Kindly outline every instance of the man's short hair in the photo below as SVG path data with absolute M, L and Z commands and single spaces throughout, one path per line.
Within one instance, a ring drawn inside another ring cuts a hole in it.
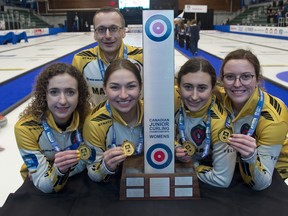
M 115 7 L 106 6 L 108 7 L 103 7 L 101 8 L 97 11 L 96 12 L 93 18 L 93 21 L 94 27 L 95 25 L 94 21 L 97 14 L 102 13 L 107 13 L 116 12 L 118 15 L 119 13 L 119 15 L 121 19 L 121 24 L 122 26 L 120 27 L 125 27 L 125 20 L 123 16 L 123 15 L 118 8 L 113 8 Z

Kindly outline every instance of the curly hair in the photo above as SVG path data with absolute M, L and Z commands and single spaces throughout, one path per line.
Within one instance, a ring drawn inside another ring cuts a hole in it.
M 48 106 L 46 97 L 47 95 L 47 89 L 50 79 L 55 76 L 66 73 L 76 79 L 78 84 L 78 90 L 79 94 L 78 99 L 78 103 L 76 109 L 78 111 L 80 118 L 80 126 L 84 123 L 85 118 L 88 114 L 90 110 L 90 95 L 87 84 L 84 78 L 80 72 L 73 66 L 65 63 L 53 63 L 45 68 L 38 76 L 34 85 L 32 96 L 32 100 L 31 102 L 20 115 L 20 118 L 23 118 L 29 115 L 33 115 L 39 122 L 41 120 L 41 116 L 48 110 Z

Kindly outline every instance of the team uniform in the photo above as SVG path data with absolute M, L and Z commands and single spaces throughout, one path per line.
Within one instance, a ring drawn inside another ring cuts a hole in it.
M 137 124 L 133 127 L 129 127 L 125 121 L 121 117 L 117 111 L 111 106 L 112 118 L 109 111 L 106 106 L 101 107 L 100 109 L 95 112 L 93 112 L 86 118 L 83 129 L 83 136 L 85 144 L 92 146 L 96 151 L 96 159 L 93 163 L 88 165 L 88 174 L 90 178 L 94 181 L 98 182 L 107 180 L 107 178 L 111 175 L 116 173 L 112 172 L 107 169 L 103 160 L 103 152 L 110 148 L 112 144 L 114 133 L 116 140 L 116 145 L 120 146 L 126 139 L 134 144 L 136 148 L 139 143 L 139 139 L 143 131 L 142 121 L 144 108 L 143 101 L 139 101 L 137 105 L 138 112 L 138 117 Z M 96 110 L 97 108 L 93 109 Z
M 260 117 L 259 118 L 257 126 L 252 136 L 256 139 L 257 147 L 254 154 L 250 157 L 245 159 L 240 158 L 240 171 L 245 183 L 249 185 L 256 190 L 261 190 L 266 188 L 271 184 L 274 168 L 276 163 L 288 130 L 288 121 L 287 123 L 288 116 L 287 109 L 284 103 L 279 99 L 263 91 L 264 97 L 264 102 Z M 224 96 L 224 101 L 225 107 L 231 115 L 232 121 L 233 133 L 238 134 L 246 134 L 250 128 L 254 117 L 254 113 L 260 96 L 258 87 L 254 92 L 236 117 L 233 114 L 232 103 L 228 96 Z
M 283 180 L 288 179 L 288 133 L 286 137 L 286 138 L 283 144 L 280 154 L 278 158 L 278 160 L 275 166 L 275 167 L 281 176 Z
M 208 155 L 205 159 L 199 159 L 193 156 L 193 162 L 199 179 L 204 182 L 213 186 L 220 187 L 228 187 L 230 184 L 233 177 L 237 155 L 236 157 L 236 151 L 229 146 L 226 141 L 227 137 L 225 137 L 225 122 L 227 114 L 218 100 L 215 96 L 212 96 L 205 106 L 202 107 L 198 112 L 194 113 L 191 112 L 183 106 L 185 127 L 185 132 L 186 140 L 193 142 L 196 148 L 196 154 L 202 153 L 204 151 L 206 143 L 206 134 L 207 112 L 213 99 L 214 103 L 211 107 L 211 142 Z M 176 138 L 175 145 L 177 146 L 181 145 L 181 138 L 179 134 L 179 118 L 180 113 L 179 108 L 181 99 L 177 96 L 175 91 L 175 127 L 177 132 L 175 132 Z
M 104 74 L 106 69 L 110 63 L 106 59 L 104 54 L 98 46 L 85 50 L 84 50 L 75 55 L 71 64 L 76 67 L 79 71 L 83 73 L 83 75 L 87 82 L 90 90 L 92 94 L 92 102 L 96 105 L 106 100 L 105 95 L 103 88 L 103 82 Z M 142 61 L 143 52 L 142 48 L 133 47 L 133 46 L 126 45 L 122 42 L 117 58 L 125 58 L 129 60 L 135 64 L 139 69 L 142 76 L 143 70 L 143 59 Z
M 65 174 L 61 173 L 54 164 L 55 151 L 48 138 L 45 132 L 41 122 L 37 121 L 33 116 L 29 116 L 21 119 L 15 124 L 14 130 L 18 147 L 21 155 L 25 163 L 23 165 L 21 169 L 21 174 L 24 180 L 26 178 L 29 172 L 35 186 L 45 193 L 56 192 L 64 187 L 69 177 L 81 172 L 86 168 L 86 163 L 81 160 Z M 46 112 L 46 120 L 56 141 L 61 151 L 70 148 L 77 146 L 76 137 L 76 131 L 79 125 L 79 114 L 75 111 L 73 114 L 73 118 L 69 127 L 64 132 L 57 127 L 51 112 Z

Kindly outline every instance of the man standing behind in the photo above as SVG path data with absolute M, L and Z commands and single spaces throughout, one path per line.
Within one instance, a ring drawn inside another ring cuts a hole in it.
M 103 79 L 105 71 L 109 64 L 114 60 L 120 58 L 125 58 L 136 64 L 136 65 L 140 70 L 142 76 L 143 68 L 143 59 L 142 61 L 143 52 L 142 48 L 134 47 L 123 43 L 123 39 L 126 37 L 125 26 L 125 21 L 123 16 L 118 9 L 111 7 L 104 7 L 95 13 L 93 21 L 95 31 L 94 34 L 94 38 L 98 43 L 98 45 L 92 48 L 80 52 L 75 55 L 71 64 L 74 66 L 81 72 L 82 72 L 87 82 L 92 95 L 92 102 L 96 105 L 104 101 L 105 99 L 105 94 L 103 88 Z
M 194 18 L 191 22 L 190 33 L 190 42 L 192 55 L 197 55 L 198 49 L 198 42 L 200 38 L 200 28 L 197 24 L 197 22 Z

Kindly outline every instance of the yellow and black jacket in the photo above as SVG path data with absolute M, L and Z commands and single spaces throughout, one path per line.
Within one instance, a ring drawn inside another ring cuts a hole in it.
M 76 67 L 83 75 L 88 84 L 92 97 L 92 101 L 94 105 L 96 105 L 106 100 L 105 95 L 103 88 L 103 80 L 104 74 L 102 74 L 100 70 L 99 63 L 102 62 L 104 67 L 104 71 L 108 67 L 110 63 L 106 59 L 104 55 L 99 46 L 85 50 L 84 50 L 75 55 L 71 64 Z M 143 52 L 142 48 L 140 48 L 128 45 L 125 45 L 123 42 L 120 48 L 120 51 L 117 58 L 124 58 L 124 45 L 127 48 L 127 58 L 136 65 L 139 69 L 143 78 L 143 59 L 142 61 Z

